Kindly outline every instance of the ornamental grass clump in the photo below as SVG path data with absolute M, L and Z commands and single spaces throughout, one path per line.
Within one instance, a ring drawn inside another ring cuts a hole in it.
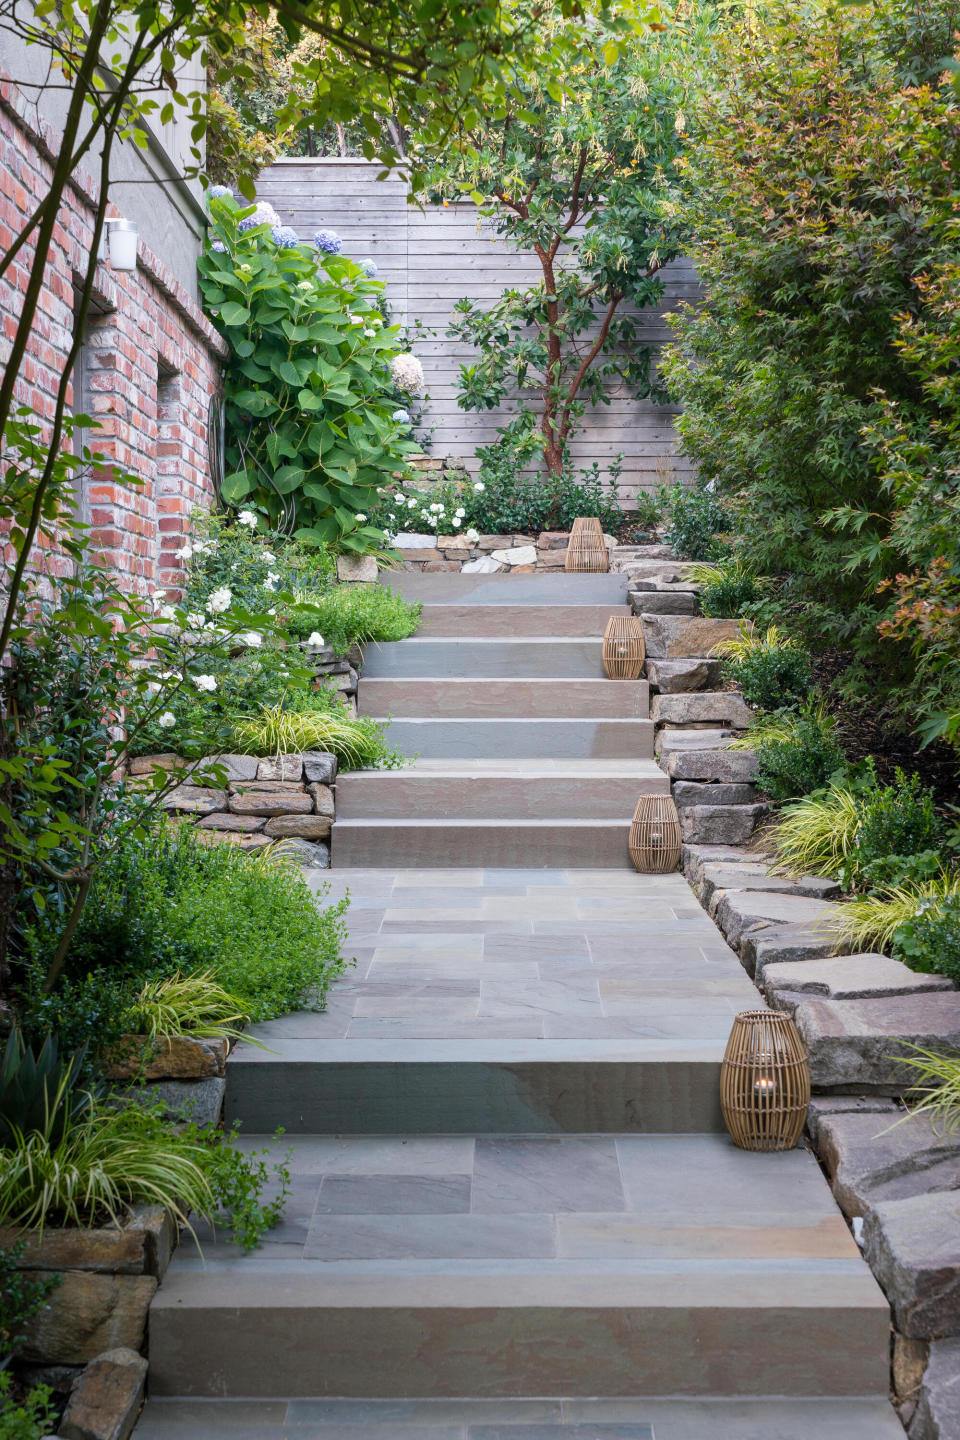
M 960 876 L 944 872 L 939 877 L 923 883 L 892 887 L 849 900 L 824 922 L 826 932 L 837 939 L 839 949 L 848 948 L 858 951 L 877 950 L 887 952 L 892 948 L 897 932 L 928 914 L 933 918 L 943 915 L 948 901 L 953 905 L 960 893 Z
M 809 693 L 812 665 L 810 653 L 774 625 L 769 626 L 765 632 L 756 632 L 748 621 L 741 621 L 739 636 L 720 642 L 711 652 L 724 661 L 724 677 L 740 687 L 747 704 L 765 710 L 774 711 L 798 707 Z
M 860 815 L 856 794 L 847 784 L 831 783 L 826 789 L 785 807 L 774 826 L 765 833 L 765 841 L 771 845 L 776 857 L 776 869 L 789 877 L 808 875 L 835 877 L 852 846 Z
M 126 1015 L 130 1033 L 146 1035 L 150 1040 L 185 1035 L 195 1038 L 240 1039 L 239 1027 L 250 1018 L 239 1001 L 218 982 L 210 969 L 186 975 L 179 971 L 170 977 L 150 980 L 144 984 Z
M 370 717 L 347 718 L 343 715 L 326 710 L 293 708 L 281 703 L 264 709 L 259 715 L 238 721 L 233 731 L 239 752 L 267 756 L 278 756 L 318 750 L 334 753 L 345 769 L 376 768 L 396 768 L 408 762 L 386 744 L 381 727 Z
M 685 572 L 686 578 L 699 587 L 698 601 L 702 614 L 711 618 L 740 618 L 747 607 L 755 604 L 760 597 L 760 581 L 738 556 L 727 556 L 714 563 L 701 562 L 689 567 Z

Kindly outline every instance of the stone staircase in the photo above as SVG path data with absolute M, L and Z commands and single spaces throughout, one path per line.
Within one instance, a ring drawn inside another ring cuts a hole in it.
M 399 586 L 427 602 L 419 636 L 369 655 L 358 698 L 364 713 L 391 717 L 395 744 L 421 753 L 409 769 L 341 776 L 332 871 L 312 873 L 310 882 L 350 896 L 348 951 L 357 963 L 332 989 L 326 1011 L 285 1016 L 252 1032 L 268 1049 L 239 1045 L 227 1065 L 227 1122 L 240 1121 L 253 1149 L 283 1125 L 293 1186 L 284 1221 L 250 1257 L 203 1231 L 204 1259 L 182 1246 L 150 1311 L 150 1398 L 135 1436 L 142 1440 L 698 1440 L 903 1440 L 887 1396 L 889 1312 L 809 1151 L 757 1156 L 736 1150 L 723 1132 L 718 1102 L 719 1063 L 734 1014 L 759 1002 L 751 981 L 681 875 L 637 875 L 626 862 L 626 828 L 639 792 L 665 793 L 669 781 L 653 760 L 646 684 L 602 679 L 599 638 L 606 616 L 621 606 L 623 576 L 403 574 Z

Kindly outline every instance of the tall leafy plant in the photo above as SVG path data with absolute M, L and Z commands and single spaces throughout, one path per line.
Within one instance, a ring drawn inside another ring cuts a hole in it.
M 502 115 L 480 115 L 445 154 L 432 175 L 441 196 L 469 194 L 511 245 L 537 259 L 540 273 L 536 283 L 508 287 L 489 308 L 468 297 L 458 302 L 450 333 L 477 348 L 479 359 L 461 367 L 458 405 L 467 410 L 492 410 L 517 395 L 520 415 L 501 432 L 501 450 L 522 465 L 541 455 L 544 469 L 551 478 L 563 474 L 570 441 L 588 408 L 609 402 L 608 389 L 615 382 L 637 397 L 666 398 L 655 375 L 651 350 L 641 342 L 636 311 L 656 304 L 663 292 L 659 271 L 678 252 L 678 227 L 668 205 L 683 122 L 679 94 L 659 52 L 665 44 L 650 37 L 621 50 L 612 34 L 600 24 L 563 20 L 555 13 L 551 22 L 569 35 L 572 53 L 563 88 L 548 76 L 522 80 L 514 89 L 512 106 Z

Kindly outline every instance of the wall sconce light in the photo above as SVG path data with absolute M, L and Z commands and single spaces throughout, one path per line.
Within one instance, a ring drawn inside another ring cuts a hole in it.
M 114 270 L 132 271 L 136 269 L 137 255 L 138 227 L 135 222 L 124 219 L 106 220 L 105 227 L 107 232 L 110 264 Z

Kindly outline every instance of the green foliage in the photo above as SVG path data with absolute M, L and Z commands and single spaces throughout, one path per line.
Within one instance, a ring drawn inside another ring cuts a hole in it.
M 894 932 L 892 939 L 893 953 L 913 970 L 944 975 L 955 981 L 960 981 L 960 895 L 954 894 L 939 903 L 919 901 L 911 917 L 903 921 Z
M 235 734 L 241 753 L 275 756 L 317 750 L 335 754 L 344 769 L 377 768 L 399 768 L 406 760 L 387 745 L 381 727 L 370 717 L 362 716 L 355 718 L 319 709 L 288 708 L 282 704 L 264 709 L 257 717 L 237 723 Z
M 3 1373 L 26 1339 L 29 1323 L 47 1308 L 50 1297 L 62 1280 L 58 1274 L 40 1273 L 25 1271 L 18 1267 L 29 1242 L 22 1238 L 10 1246 L 0 1248 L 0 1417 L 8 1397 L 8 1377 Z
M 8 1036 L 0 1062 L 0 1147 L 10 1143 L 15 1132 L 28 1133 L 46 1129 L 55 1139 L 59 1139 L 72 1118 L 81 1115 L 91 1102 L 91 1095 L 77 1092 L 77 1085 L 84 1068 L 86 1045 L 68 1057 L 60 1057 L 56 1037 L 48 1034 L 36 1055 L 24 1041 L 19 1029 L 14 1028 Z
M 839 645 L 856 657 L 844 685 L 871 703 L 885 690 L 926 721 L 925 735 L 950 732 L 950 714 L 960 714 L 960 631 L 956 620 L 960 570 L 956 495 L 958 282 L 954 197 L 942 177 L 955 172 L 960 152 L 959 111 L 943 58 L 955 50 L 960 5 L 915 6 L 899 0 L 872 6 L 774 6 L 726 16 L 701 64 L 704 80 L 685 158 L 682 201 L 706 298 L 673 317 L 676 341 L 664 360 L 668 379 L 684 410 L 678 421 L 685 449 L 732 510 L 744 559 L 756 573 L 789 576 L 791 596 L 810 645 Z
M 228 471 L 221 487 L 226 503 L 251 507 L 275 531 L 284 519 L 287 501 L 295 507 L 298 539 L 357 553 L 381 550 L 385 537 L 364 522 L 380 487 L 418 450 L 393 418 L 391 362 L 399 354 L 397 327 L 384 326 L 380 308 L 383 286 L 347 257 L 271 238 L 272 220 L 226 196 L 210 200 L 212 243 L 199 259 L 200 287 L 207 308 L 232 348 L 225 378 Z
M 205 1144 L 206 1152 L 202 1164 L 213 1194 L 214 1207 L 212 1220 L 227 1224 L 232 1241 L 248 1252 L 257 1247 L 265 1234 L 282 1219 L 290 1188 L 289 1151 L 284 1159 L 268 1164 L 270 1150 L 255 1151 L 238 1146 L 238 1126 L 223 1135 L 189 1126 L 185 1132 L 189 1138 Z M 274 1192 L 269 1200 L 264 1200 L 264 1192 L 269 1189 Z
M 960 877 L 943 872 L 930 881 L 893 887 L 849 900 L 824 922 L 825 929 L 838 940 L 838 949 L 849 947 L 855 951 L 890 951 L 897 933 L 904 927 L 911 926 L 929 914 L 932 925 L 945 910 L 949 901 L 952 913 L 960 895 Z M 924 927 L 917 935 L 928 934 Z
M 150 1040 L 187 1034 L 196 1038 L 240 1039 L 240 1032 L 235 1028 L 250 1018 L 236 999 L 205 970 L 186 976 L 179 971 L 172 976 L 147 980 L 124 1018 L 131 1034 L 146 1035 Z
M 848 783 L 832 782 L 824 791 L 812 794 L 784 809 L 777 821 L 764 835 L 776 855 L 777 868 L 790 877 L 808 875 L 835 877 L 853 844 L 859 817 L 856 789 Z
M 755 605 L 760 595 L 758 578 L 748 569 L 738 557 L 728 555 L 714 564 L 706 563 L 687 573 L 689 578 L 699 586 L 699 604 L 701 612 L 706 616 L 714 618 L 741 618 L 748 608 Z
M 0 1371 L 0 1440 L 44 1440 L 52 1431 L 57 1422 L 52 1392 L 49 1387 L 41 1385 L 34 1387 L 19 1402 L 13 1398 L 11 1377 L 8 1371 Z
M 459 405 L 466 410 L 490 411 L 517 395 L 520 412 L 500 435 L 515 472 L 538 450 L 549 475 L 562 474 L 569 440 L 589 407 L 610 403 L 607 388 L 612 381 L 638 397 L 666 398 L 654 371 L 651 348 L 642 343 L 635 311 L 656 304 L 664 292 L 658 272 L 679 250 L 678 228 L 666 207 L 679 145 L 681 97 L 664 57 L 673 40 L 670 34 L 621 50 L 602 21 L 565 23 L 555 8 L 548 21 L 556 35 L 568 34 L 573 49 L 562 86 L 547 76 L 522 77 L 514 87 L 507 112 L 481 112 L 435 159 L 431 180 L 445 196 L 471 195 L 511 245 L 539 260 L 540 276 L 534 285 L 507 288 L 494 303 L 460 299 L 449 333 L 477 348 L 477 362 L 461 366 Z
M 419 602 L 409 603 L 397 592 L 382 584 L 346 584 L 338 586 L 315 599 L 313 603 L 314 627 L 338 656 L 344 655 L 353 645 L 376 641 L 384 642 L 401 640 L 413 634 L 417 628 L 422 608 Z
M 225 587 L 230 590 L 233 603 L 253 612 L 264 612 L 277 605 L 277 596 L 288 597 L 306 608 L 335 584 L 336 561 L 328 546 L 307 546 L 285 535 L 267 531 L 265 518 L 251 510 L 242 510 L 243 519 L 197 511 L 192 518 L 192 535 L 178 554 L 187 563 L 183 607 L 188 614 L 203 615 L 210 594 Z M 310 614 L 288 613 L 285 605 L 280 630 L 298 635 L 309 633 L 305 627 L 313 628 Z
M 601 477 L 598 464 L 577 472 L 566 462 L 559 473 L 532 478 L 519 476 L 510 458 L 509 449 L 496 442 L 488 447 L 478 447 L 477 454 L 481 462 L 479 482 L 483 489 L 471 486 L 465 501 L 467 523 L 482 534 L 537 534 L 545 530 L 568 531 L 577 517 L 588 516 L 598 518 L 605 532 L 617 528 L 622 521 L 617 486 L 622 467 L 619 459 L 611 463 L 605 480 Z
M 774 711 L 798 707 L 809 691 L 811 672 L 811 658 L 809 652 L 796 644 L 786 641 L 770 644 L 764 640 L 749 649 L 738 658 L 725 660 L 723 668 L 725 678 L 739 686 L 747 704 L 766 710 Z
M 727 548 L 719 537 L 729 531 L 731 524 L 730 516 L 722 504 L 705 485 L 690 487 L 677 484 L 660 491 L 661 502 L 668 514 L 669 521 L 664 540 L 680 559 L 695 561 L 716 561 L 727 555 Z
M 922 1093 L 920 1103 L 911 1107 L 910 1114 L 928 1114 L 935 1132 L 952 1136 L 960 1125 L 960 1059 L 957 1055 L 940 1053 L 918 1046 L 910 1047 L 911 1054 L 898 1053 L 899 1064 L 911 1067 L 914 1073 L 916 1086 Z
M 754 745 L 757 754 L 756 783 L 775 802 L 779 803 L 822 790 L 831 780 L 845 769 L 845 757 L 836 735 L 836 722 L 820 707 L 808 702 L 798 714 L 788 713 L 786 733 L 764 740 L 762 733 Z
M 918 860 L 924 854 L 937 856 L 936 870 L 942 865 L 940 847 L 945 835 L 945 826 L 936 811 L 932 792 L 923 786 L 917 774 L 907 776 L 899 767 L 895 773 L 895 784 L 870 788 L 859 798 L 859 818 L 853 845 L 840 876 L 847 884 L 881 884 L 888 875 L 888 884 L 899 885 L 903 880 L 933 878 L 922 873 L 930 864 L 930 860 Z M 891 864 L 895 860 L 912 863 Z

